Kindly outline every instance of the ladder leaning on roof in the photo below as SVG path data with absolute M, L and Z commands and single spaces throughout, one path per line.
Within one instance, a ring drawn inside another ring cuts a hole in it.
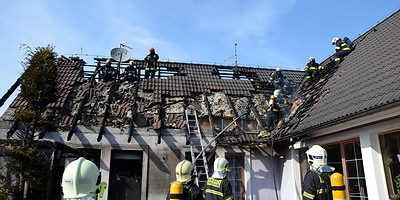
M 190 146 L 191 156 L 192 161 L 195 166 L 194 174 L 196 177 L 196 182 L 199 186 L 205 184 L 209 176 L 209 172 L 207 163 L 207 159 L 205 151 L 204 143 L 201 132 L 198 120 L 196 111 L 189 108 L 185 110 L 186 122 L 188 131 L 187 134 L 187 140 Z M 201 156 L 200 154 L 196 152 L 200 152 Z

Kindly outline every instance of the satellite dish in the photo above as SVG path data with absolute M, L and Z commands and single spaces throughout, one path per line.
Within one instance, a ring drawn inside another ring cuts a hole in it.
M 126 49 L 122 48 L 115 48 L 111 50 L 111 57 L 115 60 L 119 62 L 123 62 L 129 60 L 131 56 L 130 52 Z

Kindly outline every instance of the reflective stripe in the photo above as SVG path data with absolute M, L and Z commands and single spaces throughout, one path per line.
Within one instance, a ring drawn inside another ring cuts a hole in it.
M 206 189 L 206 191 L 204 192 L 208 193 L 220 196 L 223 196 L 223 193 L 221 192 L 210 189 Z
M 303 192 L 303 196 L 309 198 L 310 199 L 314 199 L 315 195 L 309 193 L 305 191 Z
M 340 49 L 342 47 L 336 47 L 336 49 Z
M 311 67 L 308 69 L 314 70 L 318 68 L 315 67 Z
M 320 183 L 325 183 L 325 182 L 319 175 Z
M 158 70 L 155 68 L 145 68 L 145 70 Z
M 306 76 L 307 79 L 311 78 L 311 76 Z
M 351 50 L 351 48 L 347 47 L 345 48 L 342 49 L 344 50 Z
M 325 190 L 323 189 L 319 189 L 318 191 L 317 189 L 317 194 L 321 194 L 325 192 Z
M 338 58 L 335 58 L 335 61 L 340 61 L 342 59 Z
M 274 109 L 271 110 L 274 112 L 278 112 L 280 110 Z
M 224 199 L 227 200 L 232 200 L 233 199 L 232 195 L 231 197 Z
M 209 178 L 207 181 L 207 185 L 209 185 L 215 187 L 220 188 L 222 181 L 223 180 L 218 180 L 213 178 Z
M 341 47 L 346 46 L 348 45 L 346 43 L 342 43 L 341 46 Z

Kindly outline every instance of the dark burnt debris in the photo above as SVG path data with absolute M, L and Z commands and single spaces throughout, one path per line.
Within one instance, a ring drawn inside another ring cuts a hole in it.
M 255 142 L 257 134 L 264 129 L 268 108 L 268 102 L 275 89 L 285 86 L 286 89 L 293 91 L 301 82 L 304 72 L 291 70 L 282 70 L 282 86 L 270 82 L 270 74 L 276 73 L 275 69 L 257 68 L 238 66 L 229 66 L 168 62 L 158 62 L 159 68 L 155 78 L 144 79 L 144 73 L 143 60 L 133 60 L 120 65 L 120 76 L 115 76 L 115 81 L 107 81 L 103 80 L 104 75 L 95 71 L 106 64 L 107 59 L 96 59 L 96 65 L 90 65 L 78 58 L 70 58 L 62 57 L 57 60 L 58 80 L 57 101 L 48 105 L 48 112 L 51 111 L 53 119 L 56 123 L 59 130 L 74 132 L 76 126 L 80 125 L 119 128 L 123 130 L 144 127 L 160 130 L 164 128 L 173 129 L 184 129 L 186 125 L 184 114 L 186 108 L 197 110 L 202 131 L 216 132 L 221 130 L 237 116 L 243 116 L 218 140 L 223 143 L 232 143 Z M 133 64 L 140 79 L 132 81 L 126 81 L 123 76 L 125 68 Z M 10 109 L 19 110 L 27 104 L 19 95 L 10 106 Z M 111 66 L 117 70 L 117 62 L 111 61 Z M 12 120 L 12 116 L 2 116 L 6 120 Z

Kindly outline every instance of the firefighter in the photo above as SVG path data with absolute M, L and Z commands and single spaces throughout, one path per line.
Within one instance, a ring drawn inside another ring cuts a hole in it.
M 284 83 L 284 77 L 282 73 L 280 68 L 278 67 L 274 73 L 273 71 L 270 75 L 268 82 L 272 85 L 273 85 L 275 89 L 277 89 L 282 88 L 282 87 Z
M 82 157 L 70 163 L 65 169 L 62 177 L 62 181 L 63 199 L 68 200 L 91 200 L 97 199 L 97 196 L 102 198 L 104 192 L 107 186 L 104 182 L 99 185 L 95 185 L 99 176 L 99 170 L 96 165 L 92 162 Z
M 270 98 L 269 103 L 269 107 L 267 111 L 266 127 L 266 131 L 269 132 L 273 130 L 276 126 L 281 116 L 281 110 L 278 104 L 276 97 L 273 95 L 271 95 Z
M 194 166 L 190 161 L 184 160 L 180 162 L 179 162 L 176 167 L 176 177 L 177 181 L 183 184 L 183 191 L 181 195 L 182 200 L 202 200 L 203 196 L 200 188 L 195 184 L 194 179 Z M 171 194 L 171 189 L 166 199 L 168 200 L 172 199 L 176 199 Z
M 157 63 L 159 58 L 158 54 L 155 53 L 155 47 L 154 49 L 153 47 L 149 49 L 150 53 L 144 58 L 145 64 L 145 79 L 150 78 L 148 77 L 155 78 L 155 74 L 157 70 Z
M 348 45 L 346 41 L 341 39 L 342 38 L 333 38 L 332 41 L 332 45 L 334 45 L 336 46 L 334 55 L 333 56 L 335 63 L 336 64 L 340 63 L 342 59 L 342 58 L 351 53 L 351 46 Z M 348 37 L 347 40 L 349 41 Z
M 116 76 L 116 71 L 111 65 L 111 59 L 109 59 L 105 62 L 107 63 L 102 67 L 103 75 L 103 81 L 107 82 L 110 81 L 114 81 Z
M 308 82 L 312 82 L 313 80 L 317 75 L 318 69 L 320 69 L 320 64 L 316 62 L 314 57 L 310 57 L 309 60 L 309 61 L 306 65 L 305 69 L 306 75 L 306 81 Z
M 137 75 L 138 75 L 136 67 L 134 66 L 134 62 L 132 59 L 129 63 L 128 67 L 125 68 L 124 73 L 124 80 L 123 78 L 122 82 L 128 81 L 129 82 L 135 82 L 133 81 L 137 80 Z
M 231 170 L 229 169 L 228 168 L 229 162 L 223 157 L 218 157 L 214 162 L 214 172 L 212 176 L 208 178 L 207 182 L 204 189 L 205 195 L 205 200 L 232 200 L 233 198 L 231 183 L 229 182 L 227 178 L 227 173 Z
M 334 168 L 327 165 L 327 153 L 325 149 L 318 145 L 313 145 L 306 153 L 307 159 L 310 166 L 310 170 L 306 174 L 304 178 L 303 185 L 303 191 L 302 195 L 304 200 L 332 200 L 332 191 L 330 181 L 330 175 L 334 170 Z

